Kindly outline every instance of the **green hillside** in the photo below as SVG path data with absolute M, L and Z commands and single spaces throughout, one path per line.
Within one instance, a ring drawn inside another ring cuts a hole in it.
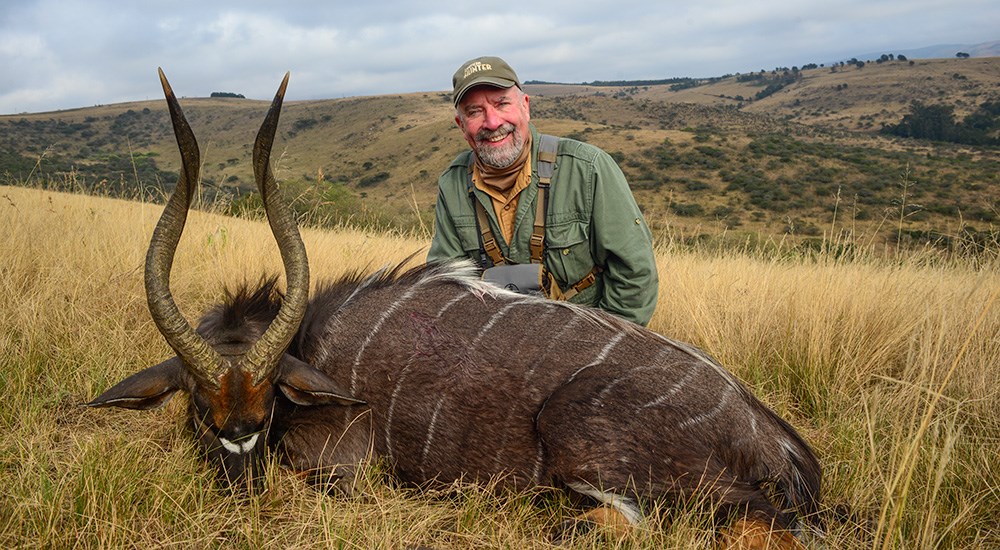
M 854 241 L 894 244 L 901 236 L 904 243 L 996 240 L 1000 217 L 1000 148 L 988 141 L 997 138 L 996 120 L 989 115 L 965 119 L 1000 99 L 1000 58 L 871 62 L 833 67 L 781 68 L 755 73 L 653 85 L 620 82 L 613 86 L 529 84 L 533 120 L 540 130 L 594 143 L 618 158 L 654 231 L 692 239 L 721 234 L 802 241 L 849 232 Z M 448 92 L 433 92 L 286 103 L 274 156 L 276 176 L 297 196 L 298 208 L 322 224 L 346 221 L 412 229 L 432 223 L 436 177 L 465 145 L 454 123 Z M 163 101 L 148 101 L 46 113 L 0 116 L 0 183 L 159 198 L 174 185 L 179 161 Z M 253 207 L 250 157 L 252 140 L 268 103 L 234 98 L 182 98 L 182 104 L 202 147 L 204 197 L 226 201 L 234 211 Z M 879 133 L 913 113 L 914 103 L 941 107 L 955 125 L 978 123 L 988 143 L 973 145 L 912 139 Z

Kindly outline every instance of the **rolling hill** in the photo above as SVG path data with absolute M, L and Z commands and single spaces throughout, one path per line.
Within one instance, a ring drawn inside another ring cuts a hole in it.
M 541 131 L 588 141 L 604 148 L 619 161 L 655 231 L 695 239 L 708 235 L 750 235 L 812 240 L 845 232 L 871 243 L 996 239 L 1000 218 L 1000 149 L 995 145 L 973 145 L 905 139 L 880 133 L 883 126 L 900 124 L 914 104 L 941 106 L 959 122 L 1000 98 L 1000 57 L 963 59 L 879 60 L 854 64 L 786 68 L 707 79 L 677 79 L 668 84 L 622 83 L 611 85 L 527 84 L 533 120 Z M 276 175 L 295 195 L 299 209 L 319 223 L 348 222 L 407 228 L 430 227 L 438 175 L 466 145 L 454 125 L 449 93 L 431 92 L 286 103 L 274 155 Z M 174 185 L 179 160 L 163 100 L 34 114 L 0 116 L 0 183 L 159 198 Z M 181 98 L 202 150 L 204 194 L 235 211 L 254 207 L 250 145 L 268 103 L 237 98 Z

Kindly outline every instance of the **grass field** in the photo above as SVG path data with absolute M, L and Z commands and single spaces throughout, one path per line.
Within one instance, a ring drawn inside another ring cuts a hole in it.
M 359 548 L 548 548 L 547 530 L 579 511 L 578 505 L 553 492 L 498 496 L 487 490 L 466 486 L 423 492 L 397 487 L 373 471 L 365 496 L 351 499 L 319 493 L 277 466 L 269 468 L 269 492 L 239 499 L 218 487 L 182 425 L 183 397 L 154 413 L 86 409 L 79 406 L 118 380 L 168 356 L 170 352 L 148 317 L 142 283 L 142 261 L 160 206 L 15 187 L 0 187 L 0 431 L 0 547 Z M 990 249 L 971 259 L 927 251 L 896 255 L 858 254 L 849 261 L 830 256 L 690 248 L 665 239 L 658 244 L 661 299 L 650 328 L 703 347 L 748 384 L 755 393 L 799 429 L 816 450 L 824 470 L 826 548 L 995 548 L 1000 547 L 1000 277 L 1000 251 Z M 192 320 L 221 295 L 223 287 L 280 270 L 277 252 L 264 223 L 194 212 L 178 251 L 171 284 L 182 311 Z M 357 268 L 378 268 L 427 247 L 427 237 L 359 232 L 304 230 L 314 281 Z M 704 548 L 714 540 L 707 511 L 659 510 L 622 540 L 600 531 L 584 533 L 563 545 L 568 548 Z

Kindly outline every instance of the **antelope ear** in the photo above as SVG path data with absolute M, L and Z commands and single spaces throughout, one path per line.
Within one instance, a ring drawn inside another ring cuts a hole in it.
M 298 405 L 308 406 L 329 405 L 341 405 L 346 406 L 364 404 L 364 402 L 355 398 L 340 388 L 338 384 L 326 374 L 306 363 L 286 353 L 281 360 L 279 373 L 276 383 L 282 392 L 289 400 Z
M 155 365 L 147 368 L 123 380 L 84 406 L 93 407 L 117 407 L 140 410 L 156 409 L 165 405 L 174 394 L 183 387 L 185 367 L 177 356 Z

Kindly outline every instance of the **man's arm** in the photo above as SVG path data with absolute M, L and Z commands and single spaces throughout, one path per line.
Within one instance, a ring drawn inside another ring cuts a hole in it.
M 467 256 L 462 247 L 454 221 L 448 209 L 444 190 L 440 185 L 435 210 L 435 223 L 433 236 L 427 259 L 428 262 L 462 258 Z
M 596 175 L 592 228 L 597 259 L 604 264 L 604 294 L 598 303 L 599 307 L 642 325 L 648 324 L 656 305 L 658 294 L 658 275 L 652 244 L 652 235 L 620 169 L 609 155 L 601 153 L 595 161 Z

